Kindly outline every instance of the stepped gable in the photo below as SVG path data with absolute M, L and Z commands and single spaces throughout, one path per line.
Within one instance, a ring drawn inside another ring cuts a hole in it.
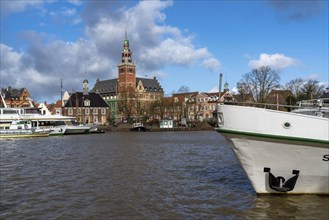
M 155 92 L 162 91 L 162 87 L 161 86 L 155 77 L 151 79 L 149 78 L 138 78 L 137 76 L 136 81 L 136 86 L 137 86 L 139 81 L 141 81 L 143 85 L 143 86 L 147 91 L 151 92 Z
M 85 100 L 89 100 L 90 101 L 90 105 L 87 107 L 108 107 L 107 103 L 106 103 L 100 95 L 96 93 L 90 92 L 87 94 L 83 94 L 83 92 L 77 92 L 72 94 L 64 107 L 85 107 L 84 102 Z
M 9 87 L 7 88 L 9 89 L 3 88 L 1 92 L 7 100 L 10 99 L 15 98 L 19 98 L 21 97 L 23 92 L 24 92 L 25 88 L 17 89 Z

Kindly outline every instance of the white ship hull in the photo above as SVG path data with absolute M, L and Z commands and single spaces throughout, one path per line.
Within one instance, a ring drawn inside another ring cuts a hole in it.
M 89 131 L 91 127 L 87 126 L 82 126 L 68 125 L 67 127 L 66 125 L 66 130 L 64 134 L 66 135 L 67 134 L 84 134 L 89 133 Z
M 239 160 L 253 186 L 256 193 L 261 194 L 269 193 L 310 194 L 322 194 L 329 195 L 329 137 L 328 139 L 329 120 L 326 118 L 289 113 L 257 108 L 239 106 L 221 105 L 218 111 L 220 117 L 217 131 L 224 135 L 228 140 L 235 154 Z

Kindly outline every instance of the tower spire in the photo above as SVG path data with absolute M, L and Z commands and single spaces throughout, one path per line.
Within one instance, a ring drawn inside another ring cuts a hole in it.
M 127 26 L 126 24 L 125 31 L 125 39 L 127 40 L 128 39 L 127 36 Z

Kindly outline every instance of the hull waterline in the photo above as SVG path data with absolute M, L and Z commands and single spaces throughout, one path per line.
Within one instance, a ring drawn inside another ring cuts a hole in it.
M 313 115 L 307 115 L 290 112 L 285 112 L 260 108 L 232 105 L 219 105 L 218 110 L 218 123 L 219 127 L 216 130 L 226 138 L 246 173 L 257 194 L 310 194 L 329 195 L 329 120 L 325 117 Z M 308 112 L 312 113 L 313 109 Z

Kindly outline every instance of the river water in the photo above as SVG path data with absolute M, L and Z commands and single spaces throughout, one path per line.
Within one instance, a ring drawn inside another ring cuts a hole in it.
M 191 132 L 148 132 L 144 133 L 124 132 L 110 132 L 103 134 L 81 135 L 41 138 L 0 140 L 0 175 L 0 219 L 235 219 L 328 219 L 329 209 L 329 197 L 312 195 L 286 196 L 257 196 L 242 168 L 223 137 L 214 131 L 193 131 Z

